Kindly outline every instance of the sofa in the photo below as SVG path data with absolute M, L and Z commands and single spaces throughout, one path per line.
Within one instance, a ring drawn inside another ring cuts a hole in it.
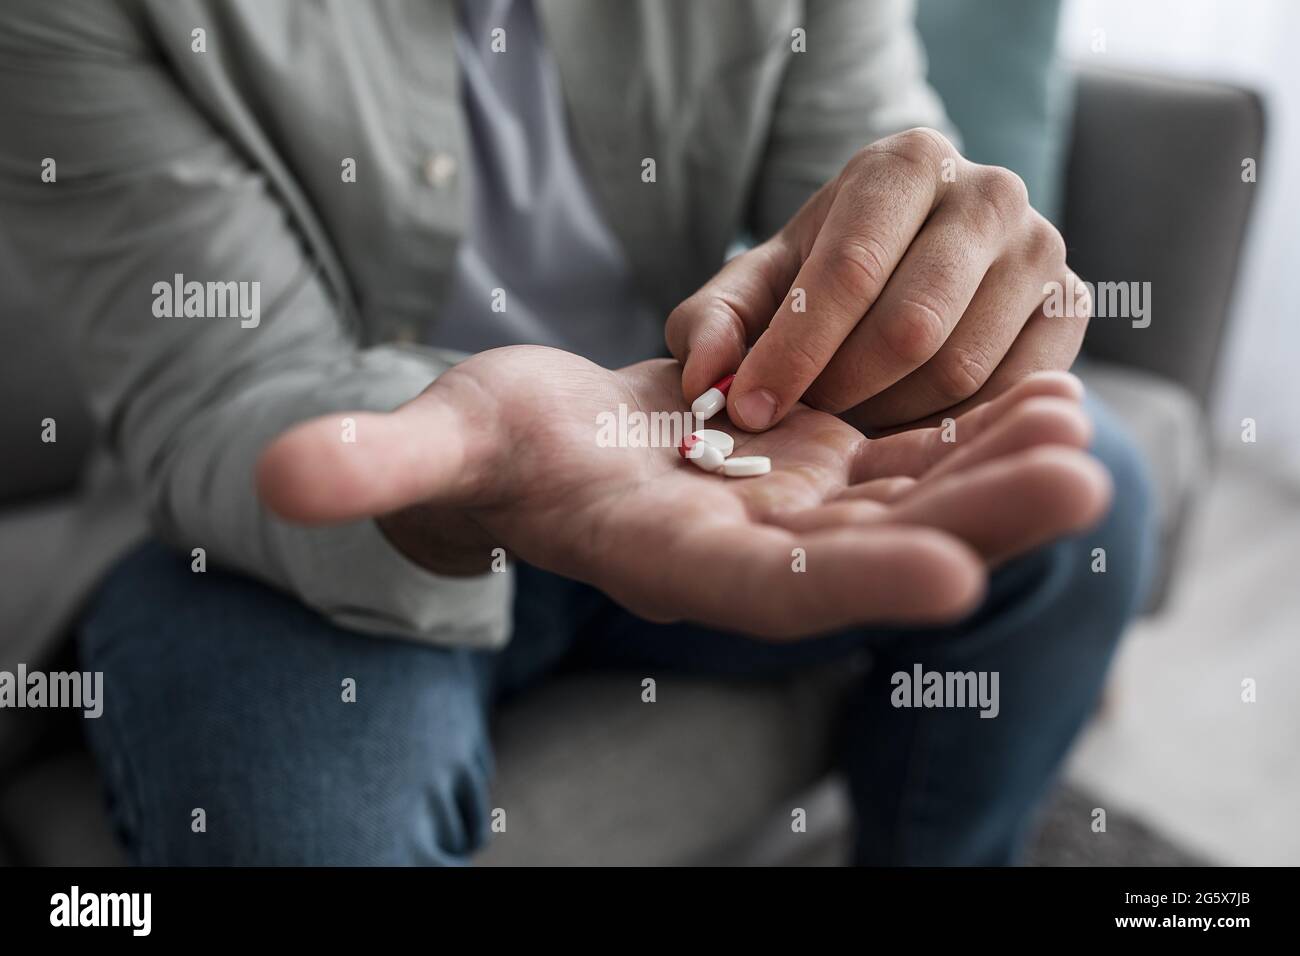
M 781 685 L 678 680 L 656 705 L 654 721 L 643 720 L 635 674 L 573 674 L 521 697 L 498 716 L 496 805 L 510 808 L 508 830 L 480 858 L 484 864 L 610 864 L 775 863 L 836 859 L 846 845 L 848 823 L 826 742 L 845 674 L 828 672 Z M 1147 456 L 1157 495 L 1163 551 L 1149 613 L 1157 613 L 1175 585 L 1179 551 L 1208 463 L 1207 417 L 1254 190 L 1239 179 L 1240 160 L 1261 155 L 1264 108 L 1256 94 L 1229 86 L 1092 68 L 1075 68 L 1069 77 L 1071 93 L 1058 214 L 1075 270 L 1085 278 L 1151 282 L 1156 293 L 1154 319 L 1147 329 L 1116 319 L 1092 322 L 1079 366 L 1085 384 L 1113 405 Z M 22 633 L 35 583 L 56 577 L 51 543 L 75 531 L 76 487 L 93 429 L 80 402 L 54 317 L 37 312 L 3 244 L 23 240 L 0 229 L 0 581 L 0 668 L 76 666 L 70 641 L 32 651 Z M 123 858 L 106 824 L 96 772 L 82 741 L 79 715 L 70 712 L 0 710 L 0 864 L 113 864 Z M 41 421 L 58 420 L 57 445 L 40 444 Z M 808 833 L 791 833 L 790 809 L 807 809 Z

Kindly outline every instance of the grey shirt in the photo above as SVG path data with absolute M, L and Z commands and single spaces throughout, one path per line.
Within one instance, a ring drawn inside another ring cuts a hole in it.
M 468 352 L 521 343 L 548 345 L 579 353 L 607 367 L 617 367 L 664 352 L 663 321 L 637 293 L 621 248 L 600 213 L 570 142 L 558 76 L 529 0 L 461 0 L 456 46 L 469 139 L 468 189 L 471 207 L 465 236 L 456 260 L 451 293 L 428 337 L 431 344 Z
M 479 259 L 493 272 L 477 288 L 506 288 L 509 326 L 475 328 L 518 341 L 534 329 L 577 343 L 598 313 L 610 323 L 582 349 L 600 356 L 603 345 L 642 355 L 639 324 L 624 313 L 621 272 L 569 189 L 536 172 L 552 152 L 527 149 L 534 179 L 506 194 L 545 228 L 530 232 L 526 257 L 508 230 L 464 246 L 481 208 L 464 179 L 474 160 L 452 0 L 387 3 L 230 3 L 226 0 L 4 0 L 0 9 L 0 229 L 36 296 L 30 333 L 55 338 L 75 365 L 75 382 L 42 367 L 23 386 L 22 429 L 8 446 L 20 463 L 72 448 L 61 422 L 57 446 L 40 445 L 40 422 L 60 394 L 77 391 L 98 424 L 95 464 L 66 539 L 51 543 L 12 612 L 0 607 L 0 661 L 35 660 L 108 566 L 140 535 L 150 533 L 278 588 L 346 627 L 445 645 L 497 646 L 510 635 L 510 573 L 457 579 L 428 573 L 396 552 L 370 520 L 316 529 L 281 522 L 260 504 L 252 478 L 259 451 L 284 429 L 313 416 L 393 408 L 426 388 L 456 357 L 428 345 L 450 326 L 462 264 Z M 909 0 L 534 0 L 533 8 L 563 95 L 572 149 L 637 287 L 661 317 L 715 272 L 737 234 L 770 235 L 864 144 L 909 126 L 944 124 L 942 109 L 926 83 Z M 199 282 L 259 282 L 261 320 L 156 316 L 152 288 L 178 274 Z M 656 159 L 657 182 L 641 181 L 643 158 Z M 572 301 L 564 285 L 579 289 L 592 305 Z M 594 277 L 574 262 L 607 263 Z M 563 224 L 551 205 L 565 195 Z M 548 236 L 575 237 L 549 250 Z

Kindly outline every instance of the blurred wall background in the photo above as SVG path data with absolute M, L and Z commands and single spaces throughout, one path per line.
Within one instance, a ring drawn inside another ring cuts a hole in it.
M 1216 403 L 1215 428 L 1220 442 L 1241 449 L 1241 419 L 1253 417 L 1258 425 L 1258 465 L 1275 470 L 1300 488 L 1300 239 L 1300 16 L 1300 1 L 1285 0 L 1065 0 L 1060 23 L 1061 53 L 1077 60 L 1231 82 L 1258 90 L 1265 98 L 1269 124 L 1265 155 L 1257 158 L 1257 200 L 1247 254 L 1240 273 L 1225 363 Z M 1154 290 L 1155 321 L 1159 321 L 1159 289 Z

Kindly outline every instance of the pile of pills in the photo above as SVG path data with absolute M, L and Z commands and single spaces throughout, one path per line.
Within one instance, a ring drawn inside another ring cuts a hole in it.
M 766 474 L 771 471 L 770 459 L 764 456 L 752 456 L 730 457 L 734 447 L 734 439 L 723 431 L 712 429 L 700 429 L 685 437 L 679 449 L 679 455 L 705 471 L 719 472 L 728 477 L 748 477 Z M 692 405 L 691 412 L 701 421 L 711 418 L 725 407 L 727 393 L 735 376 L 729 374 L 702 394 Z

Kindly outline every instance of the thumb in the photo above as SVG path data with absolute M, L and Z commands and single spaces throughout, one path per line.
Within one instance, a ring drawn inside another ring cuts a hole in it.
M 798 257 L 784 236 L 779 235 L 732 259 L 707 283 L 673 310 L 666 323 L 665 338 L 670 351 L 683 364 L 682 391 L 687 400 L 692 401 L 720 379 L 738 369 L 748 345 L 762 333 L 783 300 L 798 271 Z
M 338 523 L 385 514 L 417 503 L 435 501 L 451 504 L 468 496 L 470 484 L 466 474 L 467 453 L 464 430 L 459 416 L 429 390 L 392 413 L 340 412 L 305 421 L 279 435 L 263 451 L 256 465 L 256 486 L 260 499 L 278 516 L 300 524 Z

